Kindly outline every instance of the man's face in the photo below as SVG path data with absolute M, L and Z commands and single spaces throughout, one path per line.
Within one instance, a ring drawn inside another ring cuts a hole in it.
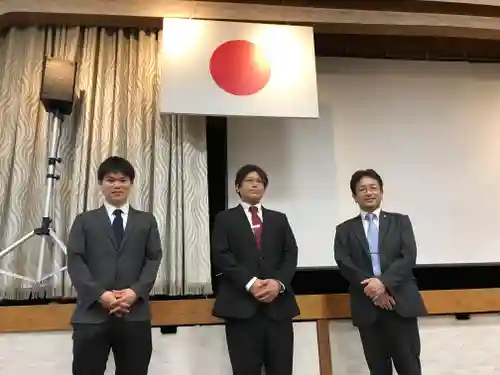
M 132 185 L 130 178 L 126 176 L 119 172 L 113 172 L 105 175 L 103 181 L 100 183 L 101 185 L 102 192 L 107 202 L 113 205 L 118 207 L 126 203 L 128 199 Z
M 360 180 L 356 186 L 356 193 L 352 196 L 359 205 L 361 209 L 368 212 L 372 212 L 380 207 L 383 196 L 383 192 L 377 180 L 365 176 Z
M 239 193 L 242 200 L 250 204 L 256 204 L 260 202 L 265 192 L 265 188 L 264 183 L 260 177 L 257 172 L 252 172 L 247 174 L 240 186 L 236 186 L 236 192 Z

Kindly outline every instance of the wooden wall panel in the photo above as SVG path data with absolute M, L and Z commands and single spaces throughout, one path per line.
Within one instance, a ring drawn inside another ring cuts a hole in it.
M 74 304 L 51 304 L 39 306 L 26 306 L 0 307 L 0 332 L 26 332 L 66 330 L 70 329 L 70 318 L 74 308 Z M 500 289 L 479 289 L 475 290 L 433 291 L 422 292 L 426 304 L 431 314 L 479 313 L 500 311 Z M 211 312 L 213 299 L 190 299 L 188 300 L 158 301 L 151 302 L 153 318 L 153 324 L 158 326 L 163 325 L 184 326 L 197 325 L 219 324 L 223 322 L 212 316 Z M 301 310 L 301 314 L 296 320 L 312 321 L 345 318 L 349 318 L 350 314 L 348 295 L 343 294 L 337 295 L 305 295 L 297 297 Z

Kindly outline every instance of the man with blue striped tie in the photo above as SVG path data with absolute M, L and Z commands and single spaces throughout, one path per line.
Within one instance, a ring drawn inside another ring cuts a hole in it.
M 380 210 L 383 196 L 383 180 L 376 171 L 369 169 L 354 172 L 350 182 L 350 188 L 354 199 L 360 208 L 361 214 L 337 226 L 334 247 L 335 259 L 341 273 L 350 283 L 351 312 L 354 325 L 358 327 L 367 364 L 371 375 L 392 375 L 393 365 L 399 375 L 421 375 L 420 352 L 420 341 L 417 317 L 428 314 L 413 275 L 413 267 L 415 266 L 417 249 L 411 222 L 407 215 Z

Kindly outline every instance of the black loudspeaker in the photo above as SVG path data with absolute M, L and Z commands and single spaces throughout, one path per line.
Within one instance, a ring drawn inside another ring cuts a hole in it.
M 63 115 L 67 115 L 71 114 L 74 100 L 77 66 L 76 62 L 54 58 L 45 57 L 43 63 L 42 80 L 40 98 L 45 108 L 49 112 L 58 112 Z

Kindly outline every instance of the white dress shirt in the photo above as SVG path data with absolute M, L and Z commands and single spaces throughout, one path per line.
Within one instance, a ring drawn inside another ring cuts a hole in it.
M 252 207 L 253 206 L 245 202 L 240 202 L 240 204 L 242 207 L 246 215 L 250 225 L 252 228 L 253 230 L 252 215 L 250 211 L 250 207 Z M 262 207 L 261 203 L 257 203 L 259 204 L 254 205 L 257 209 L 257 214 L 261 221 L 263 223 Z
M 126 227 L 127 221 L 129 213 L 130 208 L 130 204 L 126 203 L 120 207 L 116 207 L 112 205 L 107 202 L 104 202 L 104 206 L 107 212 L 107 213 L 112 225 L 116 215 L 114 213 L 115 210 L 118 209 L 122 210 L 122 216 L 124 230 Z

